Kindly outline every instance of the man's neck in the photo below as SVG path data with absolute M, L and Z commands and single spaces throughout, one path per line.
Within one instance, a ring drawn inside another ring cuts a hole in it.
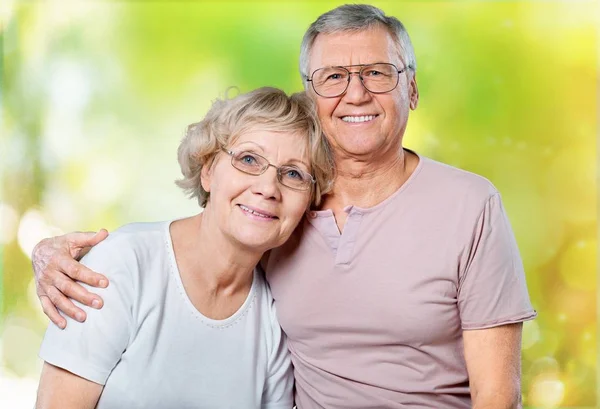
M 367 161 L 363 162 L 347 160 L 336 164 L 336 179 L 332 192 L 325 197 L 322 208 L 329 208 L 335 211 L 349 205 L 365 208 L 373 207 L 387 199 L 401 187 L 411 175 L 418 163 L 418 157 L 412 153 L 400 149 L 394 155 L 380 161 Z

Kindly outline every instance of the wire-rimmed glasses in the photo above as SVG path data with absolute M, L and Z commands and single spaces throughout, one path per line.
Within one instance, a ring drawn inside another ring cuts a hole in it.
M 316 181 L 312 175 L 295 166 L 291 165 L 276 166 L 272 164 L 264 157 L 256 153 L 249 151 L 241 151 L 237 152 L 229 150 L 222 149 L 231 156 L 231 165 L 238 170 L 247 174 L 258 176 L 264 173 L 270 166 L 275 168 L 277 172 L 277 178 L 280 183 L 285 186 L 292 189 L 302 191 L 308 190 Z
M 407 70 L 410 67 L 405 67 L 400 70 L 393 64 L 389 63 L 377 63 L 373 64 L 361 64 L 345 66 L 336 66 L 319 68 L 312 73 L 311 77 L 307 79 L 312 85 L 315 92 L 322 97 L 329 98 L 337 97 L 345 93 L 349 85 L 352 74 L 358 74 L 362 84 L 369 92 L 377 94 L 389 92 L 396 88 L 399 82 L 399 75 Z M 347 68 L 360 67 L 359 71 L 351 71 Z

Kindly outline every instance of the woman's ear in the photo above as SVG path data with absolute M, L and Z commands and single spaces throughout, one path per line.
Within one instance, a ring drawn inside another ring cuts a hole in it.
M 211 179 L 212 175 L 212 163 L 206 163 L 202 166 L 201 173 L 201 185 L 204 190 L 205 191 L 209 193 L 210 193 Z

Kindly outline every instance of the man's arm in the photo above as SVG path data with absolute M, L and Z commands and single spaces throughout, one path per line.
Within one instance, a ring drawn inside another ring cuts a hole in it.
M 103 385 L 87 380 L 65 370 L 45 362 L 42 370 L 38 392 L 36 405 L 36 409 L 94 409 L 103 390 Z
M 516 323 L 486 329 L 470 330 L 463 331 L 465 357 L 470 383 L 471 394 L 473 403 L 473 409 L 521 409 L 521 390 L 520 386 L 521 368 L 521 343 L 522 323 Z
M 96 233 L 86 233 L 76 232 L 43 240 L 35 246 L 32 256 L 32 262 L 36 284 L 36 291 L 41 303 L 44 312 L 54 324 L 61 328 L 66 328 L 66 319 L 59 314 L 58 310 L 62 311 L 68 316 L 82 323 L 86 318 L 85 312 L 74 305 L 70 298 L 94 308 L 102 308 L 103 300 L 98 295 L 91 293 L 73 280 L 80 281 L 95 287 L 105 287 L 109 284 L 106 277 L 94 272 L 77 261 L 86 253 L 88 249 L 102 241 L 108 236 L 108 232 L 103 229 Z

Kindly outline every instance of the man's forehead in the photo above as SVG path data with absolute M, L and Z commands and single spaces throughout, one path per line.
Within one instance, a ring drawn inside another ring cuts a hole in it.
M 309 55 L 309 64 L 312 69 L 318 68 L 324 66 L 347 65 L 381 62 L 391 62 L 390 60 L 395 54 L 394 43 L 388 31 L 382 28 L 377 27 L 359 31 L 348 31 L 332 33 L 320 33 L 316 37 Z

